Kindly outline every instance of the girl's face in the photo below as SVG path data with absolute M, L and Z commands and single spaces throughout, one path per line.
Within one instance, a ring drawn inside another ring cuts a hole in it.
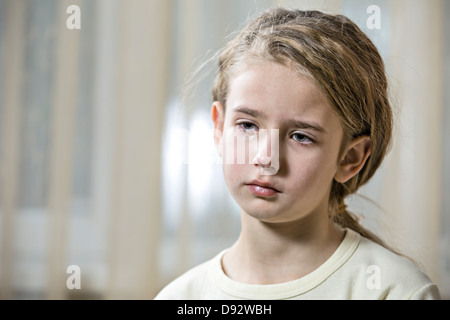
M 226 109 L 218 102 L 214 103 L 211 111 L 216 130 L 215 134 L 216 144 L 222 156 L 224 177 L 231 194 L 245 213 L 265 222 L 286 222 L 296 220 L 318 212 L 328 217 L 328 204 L 331 185 L 338 169 L 340 149 L 344 134 L 339 119 L 332 109 L 326 97 L 312 80 L 302 77 L 287 67 L 276 63 L 262 62 L 248 65 L 233 77 L 230 83 Z

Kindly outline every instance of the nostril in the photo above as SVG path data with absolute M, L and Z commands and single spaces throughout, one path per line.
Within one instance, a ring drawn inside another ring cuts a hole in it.
M 256 157 L 254 159 L 253 163 L 264 168 L 270 167 L 271 165 L 271 158 L 266 156 L 256 155 Z
M 259 156 L 259 164 L 262 166 L 270 166 L 271 162 L 271 161 L 270 157 L 261 156 L 260 158 Z

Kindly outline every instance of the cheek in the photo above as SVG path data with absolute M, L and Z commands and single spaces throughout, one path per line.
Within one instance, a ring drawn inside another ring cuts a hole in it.
M 313 194 L 322 193 L 328 190 L 329 186 L 331 186 L 332 181 L 336 172 L 336 164 L 332 161 L 332 157 L 328 158 L 325 154 L 321 156 L 297 157 L 298 160 L 290 164 L 291 172 L 291 176 L 294 177 L 293 187 L 304 194 Z
M 241 186 L 245 179 L 245 175 L 246 169 L 244 165 L 222 164 L 223 176 L 228 189 L 234 198 L 239 197 L 239 191 Z

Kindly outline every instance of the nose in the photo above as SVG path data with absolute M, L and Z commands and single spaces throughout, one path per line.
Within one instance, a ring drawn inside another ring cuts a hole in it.
M 270 168 L 272 160 L 271 161 L 271 157 L 264 156 L 262 155 L 258 152 L 258 153 L 255 159 L 255 163 L 260 166 L 264 168 Z
M 277 173 L 279 169 L 279 129 L 260 129 L 258 136 L 258 149 L 255 157 L 252 162 L 257 166 L 261 168 L 261 175 L 273 175 Z

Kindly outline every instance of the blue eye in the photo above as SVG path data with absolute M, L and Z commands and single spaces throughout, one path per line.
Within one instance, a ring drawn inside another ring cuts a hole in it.
M 238 124 L 243 130 L 247 132 L 248 131 L 258 131 L 258 127 L 254 124 L 250 122 L 242 122 Z
M 293 139 L 294 140 L 300 143 L 306 144 L 313 143 L 312 139 L 305 135 L 301 133 L 295 133 L 291 135 Z

